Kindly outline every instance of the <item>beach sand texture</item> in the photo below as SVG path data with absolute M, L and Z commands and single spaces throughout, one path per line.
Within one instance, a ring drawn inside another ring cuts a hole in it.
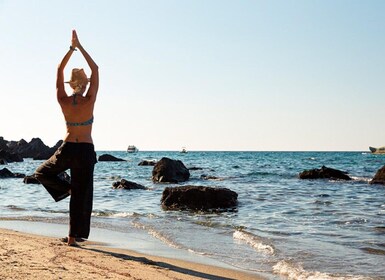
M 140 254 L 132 251 L 110 248 L 97 243 L 87 241 L 82 243 L 80 248 L 68 246 L 56 238 L 27 234 L 10 230 L 0 229 L 0 279 L 183 279 L 210 279 L 214 280 L 225 279 L 262 279 L 261 277 L 235 270 L 231 270 L 217 267 L 177 260 Z

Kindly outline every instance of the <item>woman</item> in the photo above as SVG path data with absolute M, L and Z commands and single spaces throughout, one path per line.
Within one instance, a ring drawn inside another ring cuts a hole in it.
M 93 112 L 99 84 L 98 66 L 96 64 L 80 43 L 75 30 L 73 30 L 71 48 L 66 54 L 58 67 L 56 87 L 57 87 L 57 100 L 61 107 L 66 122 L 67 130 L 63 143 L 58 149 L 53 156 L 40 166 L 35 173 L 36 178 L 40 181 L 54 199 L 55 201 L 59 201 L 71 195 L 70 202 L 70 209 L 69 234 L 66 240 L 67 244 L 71 246 L 77 246 L 76 238 L 88 238 L 90 230 L 90 219 L 92 210 L 93 190 L 93 179 L 94 165 L 96 162 L 96 156 L 91 135 L 93 119 Z M 91 70 L 91 75 L 89 80 L 82 69 L 73 69 L 69 84 L 73 90 L 73 95 L 67 96 L 64 85 L 64 69 L 72 54 L 78 49 L 85 59 Z M 71 179 L 70 183 L 57 175 L 70 168 Z M 90 84 L 87 91 L 88 82 Z

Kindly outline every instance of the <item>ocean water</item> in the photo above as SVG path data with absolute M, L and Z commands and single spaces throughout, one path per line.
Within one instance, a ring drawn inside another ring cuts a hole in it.
M 96 164 L 94 180 L 94 207 L 91 227 L 113 230 L 122 233 L 135 233 L 154 238 L 166 246 L 197 255 L 201 255 L 234 267 L 267 275 L 271 279 L 385 279 L 385 186 L 368 184 L 375 172 L 385 164 L 385 156 L 359 152 L 191 152 L 184 154 L 177 152 L 142 152 L 135 153 L 99 151 L 98 155 L 106 153 L 125 159 L 125 162 L 100 162 Z M 158 160 L 163 157 L 181 160 L 187 168 L 200 166 L 201 170 L 191 170 L 190 180 L 180 185 L 197 185 L 229 188 L 238 193 L 238 207 L 233 211 L 217 213 L 207 213 L 183 211 L 164 211 L 159 204 L 164 187 L 178 184 L 154 184 L 151 180 L 152 166 L 137 166 L 141 160 Z M 21 179 L 0 179 L 0 220 L 19 220 L 64 223 L 68 222 L 68 199 L 56 204 L 41 185 L 24 184 Z M 323 165 L 348 172 L 354 181 L 315 180 L 300 180 L 297 175 L 305 169 L 319 168 Z M 13 172 L 31 174 L 42 161 L 27 159 L 21 163 L 13 163 L 5 166 Z M 112 190 L 112 183 L 122 178 L 144 185 L 149 190 Z M 217 176 L 218 180 L 202 180 L 201 175 Z

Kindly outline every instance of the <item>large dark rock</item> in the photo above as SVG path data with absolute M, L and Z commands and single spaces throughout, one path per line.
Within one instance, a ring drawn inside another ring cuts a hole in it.
M 382 168 L 378 170 L 373 178 L 370 182 L 370 184 L 384 184 L 385 186 L 385 166 L 382 167 Z
M 180 187 L 166 187 L 161 198 L 162 207 L 168 210 L 200 210 L 204 211 L 211 210 L 219 210 L 237 207 L 237 193 L 226 188 L 217 188 L 201 186 L 182 186 Z
M 124 159 L 118 158 L 114 156 L 107 154 L 102 154 L 104 155 L 100 155 L 98 158 L 98 161 L 125 161 Z
M 299 174 L 299 178 L 302 179 L 323 179 L 342 180 L 351 180 L 351 179 L 347 174 L 347 172 L 341 171 L 323 166 L 319 169 L 305 170 Z
M 53 147 L 46 149 L 44 149 L 35 153 L 32 158 L 35 160 L 45 160 L 50 158 L 63 143 L 63 140 L 59 140 Z
M 166 183 L 176 183 L 183 182 L 188 180 L 190 176 L 190 172 L 180 160 L 174 160 L 164 157 L 156 163 L 153 169 L 152 174 L 152 178 L 153 182 Z
M 24 178 L 25 176 L 24 174 L 18 173 L 14 173 L 9 170 L 10 169 L 4 168 L 0 170 L 0 178 Z
M 124 189 L 128 190 L 139 189 L 148 189 L 142 185 L 138 184 L 134 182 L 125 180 L 126 179 L 121 179 L 121 181 L 114 182 L 113 184 L 113 188 L 116 189 Z
M 19 141 L 7 141 L 2 137 L 0 137 L 0 149 L 15 157 L 10 161 L 0 156 L 2 158 L 7 162 L 20 161 L 20 159 L 27 158 L 39 159 L 43 160 L 47 159 L 53 155 L 53 154 L 62 143 L 64 141 L 60 140 L 54 147 L 50 148 L 44 144 L 42 140 L 38 138 L 33 138 L 29 143 L 23 139 Z
M 23 158 L 18 154 L 9 152 L 7 150 L 3 149 L 1 149 L 0 152 L 0 161 L 4 162 L 2 163 L 4 164 L 14 162 L 23 162 Z

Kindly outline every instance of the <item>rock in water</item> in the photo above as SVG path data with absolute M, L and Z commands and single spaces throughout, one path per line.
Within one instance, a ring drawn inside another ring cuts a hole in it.
M 153 182 L 164 183 L 176 183 L 183 182 L 188 180 L 190 176 L 190 172 L 180 160 L 175 160 L 164 157 L 156 163 L 153 169 L 152 174 L 152 178 Z
M 98 158 L 98 161 L 125 161 L 124 159 L 118 158 L 108 154 L 102 154 L 104 155 L 100 155 Z
M 382 167 L 382 168 L 377 171 L 374 177 L 370 182 L 370 184 L 384 184 L 385 186 L 385 166 Z
M 342 171 L 322 166 L 321 169 L 318 169 L 306 170 L 300 173 L 299 176 L 300 179 L 324 179 L 343 180 L 351 180 L 351 179 L 347 174 L 347 173 Z
M 183 186 L 179 187 L 166 187 L 164 191 L 161 199 L 162 207 L 168 210 L 183 210 L 187 209 L 194 210 L 200 210 L 205 211 L 215 209 L 225 209 L 232 208 L 236 207 L 237 203 L 237 193 L 226 188 L 217 188 L 201 186 Z
M 148 189 L 142 185 L 138 184 L 134 182 L 125 180 L 126 179 L 121 179 L 121 181 L 114 182 L 113 184 L 113 188 L 116 189 L 124 189 L 128 190 L 139 189 Z

